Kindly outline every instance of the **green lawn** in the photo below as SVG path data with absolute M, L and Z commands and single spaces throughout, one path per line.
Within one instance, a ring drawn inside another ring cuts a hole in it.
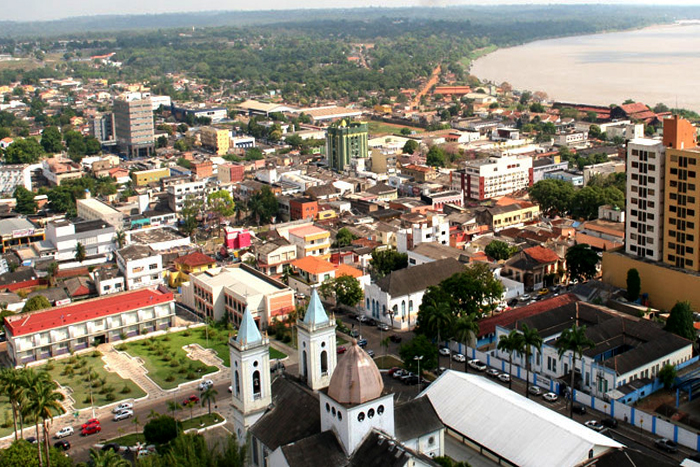
M 466 57 L 462 58 L 459 62 L 466 69 L 470 68 L 471 62 L 479 58 L 496 50 L 498 47 L 494 45 L 490 45 L 483 48 L 477 49 L 469 53 Z
M 213 425 L 220 422 L 224 420 L 222 416 L 215 412 L 214 411 L 211 415 L 207 414 L 195 417 L 191 419 L 181 420 L 181 425 L 183 430 L 186 430 L 194 428 L 202 428 Z M 185 408 L 185 413 L 187 410 Z
M 71 387 L 72 391 L 72 396 L 75 401 L 74 408 L 79 409 L 91 406 L 90 393 L 90 382 L 92 378 L 92 399 L 96 407 L 106 405 L 123 399 L 138 398 L 145 396 L 145 392 L 132 381 L 123 379 L 113 372 L 108 372 L 104 367 L 104 363 L 99 352 L 90 352 L 50 362 L 37 368 L 47 370 L 54 380 L 63 386 Z
M 377 365 L 379 369 L 390 369 L 394 367 L 402 367 L 404 362 L 392 356 L 377 356 L 374 360 Z
M 283 359 L 287 357 L 287 355 L 280 351 L 272 347 L 270 347 L 270 359 L 272 360 L 279 359 Z
M 420 128 L 401 125 L 393 124 L 386 123 L 381 121 L 368 121 L 368 129 L 369 133 L 373 136 L 399 134 L 402 128 L 408 128 L 419 133 L 425 131 Z
M 145 443 L 145 438 L 143 433 L 132 433 L 107 441 L 111 443 L 116 443 L 121 446 L 133 446 L 139 443 Z

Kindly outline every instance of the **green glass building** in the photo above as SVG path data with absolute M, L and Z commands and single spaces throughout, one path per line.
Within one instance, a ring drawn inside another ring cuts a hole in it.
M 333 170 L 338 171 L 343 171 L 346 165 L 350 164 L 350 161 L 355 158 L 368 158 L 368 128 L 366 123 L 360 122 L 347 122 L 343 119 L 341 122 L 328 128 L 326 140 L 327 149 L 328 167 Z

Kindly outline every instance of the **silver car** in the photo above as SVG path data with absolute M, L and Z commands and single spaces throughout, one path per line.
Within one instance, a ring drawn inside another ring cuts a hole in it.
M 134 414 L 133 410 L 123 410 L 123 411 L 116 413 L 113 418 L 114 421 L 119 421 L 127 419 L 132 417 Z

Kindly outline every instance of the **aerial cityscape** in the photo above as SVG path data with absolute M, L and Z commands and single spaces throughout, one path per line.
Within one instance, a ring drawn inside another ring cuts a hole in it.
M 80 0 L 8 4 L 0 32 L 0 467 L 287 467 L 700 466 L 700 103 L 696 83 L 700 64 L 700 4 L 451 4 L 428 2 L 302 4 L 291 0 L 241 5 L 151 1 L 99 5 Z

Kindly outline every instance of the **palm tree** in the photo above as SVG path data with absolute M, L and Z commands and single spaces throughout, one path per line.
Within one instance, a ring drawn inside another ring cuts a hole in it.
M 15 442 L 18 438 L 17 428 L 18 424 L 19 406 L 24 388 L 21 379 L 21 370 L 17 370 L 13 368 L 4 368 L 0 373 L 0 391 L 8 397 L 12 408 L 14 434 Z
M 457 318 L 457 319 L 454 325 L 454 337 L 459 342 L 464 342 L 466 347 L 468 347 L 469 343 L 478 335 L 479 329 L 478 323 L 473 315 L 466 314 Z M 468 372 L 468 358 L 465 358 L 465 372 Z
M 123 230 L 119 230 L 115 233 L 115 237 L 114 240 L 117 244 L 119 249 L 122 249 L 126 243 L 127 237 L 126 238 L 126 234 Z
M 454 316 L 451 311 L 449 304 L 445 302 L 432 302 L 426 306 L 425 312 L 427 316 L 426 325 L 430 332 L 437 335 L 437 344 L 439 349 L 441 341 L 441 331 L 445 331 L 442 337 L 449 337 L 444 334 L 449 335 L 454 321 Z
M 166 403 L 168 410 L 172 411 L 173 418 L 175 418 L 175 415 L 177 411 L 182 410 L 182 405 L 181 407 L 180 403 L 174 400 L 171 400 Z
M 63 394 L 57 391 L 58 385 L 46 372 L 39 373 L 35 384 L 28 388 L 28 399 L 30 408 L 38 427 L 38 420 L 42 419 L 42 424 L 44 440 L 44 445 L 46 453 L 46 466 L 50 467 L 49 448 L 49 437 L 48 420 L 53 420 L 53 416 L 61 413 L 63 409 L 60 403 L 64 398 Z
M 384 348 L 384 355 L 386 356 L 388 352 L 388 348 L 390 344 L 390 337 L 386 337 L 380 341 L 380 346 Z
M 47 270 L 50 285 L 54 284 L 55 277 L 59 269 L 58 263 L 54 261 L 55 262 L 52 262 L 48 265 Z
M 561 359 L 567 351 L 572 351 L 572 364 L 570 369 L 571 375 L 570 396 L 571 394 L 570 405 L 570 417 L 573 418 L 573 396 L 575 371 L 577 358 L 582 358 L 583 351 L 594 346 L 594 342 L 586 336 L 586 325 L 580 326 L 575 324 L 570 328 L 564 330 L 561 334 L 555 345 L 558 350 L 558 356 Z
M 86 258 L 86 249 L 84 245 L 82 243 L 78 242 L 76 245 L 75 250 L 75 258 L 78 262 L 82 263 Z
M 91 448 L 90 453 L 90 459 L 88 463 L 89 467 L 131 467 L 131 463 L 112 450 L 100 451 Z
M 497 345 L 497 349 L 504 352 L 507 352 L 509 356 L 509 374 L 511 378 L 509 380 L 509 389 L 512 389 L 512 364 L 513 354 L 519 351 L 522 347 L 522 335 L 516 330 L 511 330 L 509 334 L 500 336 L 499 341 Z
M 525 390 L 527 399 L 529 397 L 529 393 L 528 389 L 531 364 L 532 349 L 533 347 L 540 351 L 541 351 L 543 340 L 537 329 L 531 328 L 524 323 L 521 330 L 522 332 L 522 338 L 523 354 L 526 360 L 526 388 Z
M 195 401 L 193 400 L 188 400 L 188 401 L 185 405 L 185 407 L 189 408 L 191 413 L 190 420 L 193 418 L 193 409 L 195 405 Z
M 203 408 L 206 402 L 208 406 L 208 412 L 211 416 L 211 405 L 212 401 L 216 403 L 216 396 L 218 392 L 213 386 L 209 386 L 206 390 L 201 393 L 201 404 Z
M 140 421 L 138 417 L 139 416 L 134 416 L 134 417 L 131 423 L 135 426 L 135 433 L 139 431 Z

